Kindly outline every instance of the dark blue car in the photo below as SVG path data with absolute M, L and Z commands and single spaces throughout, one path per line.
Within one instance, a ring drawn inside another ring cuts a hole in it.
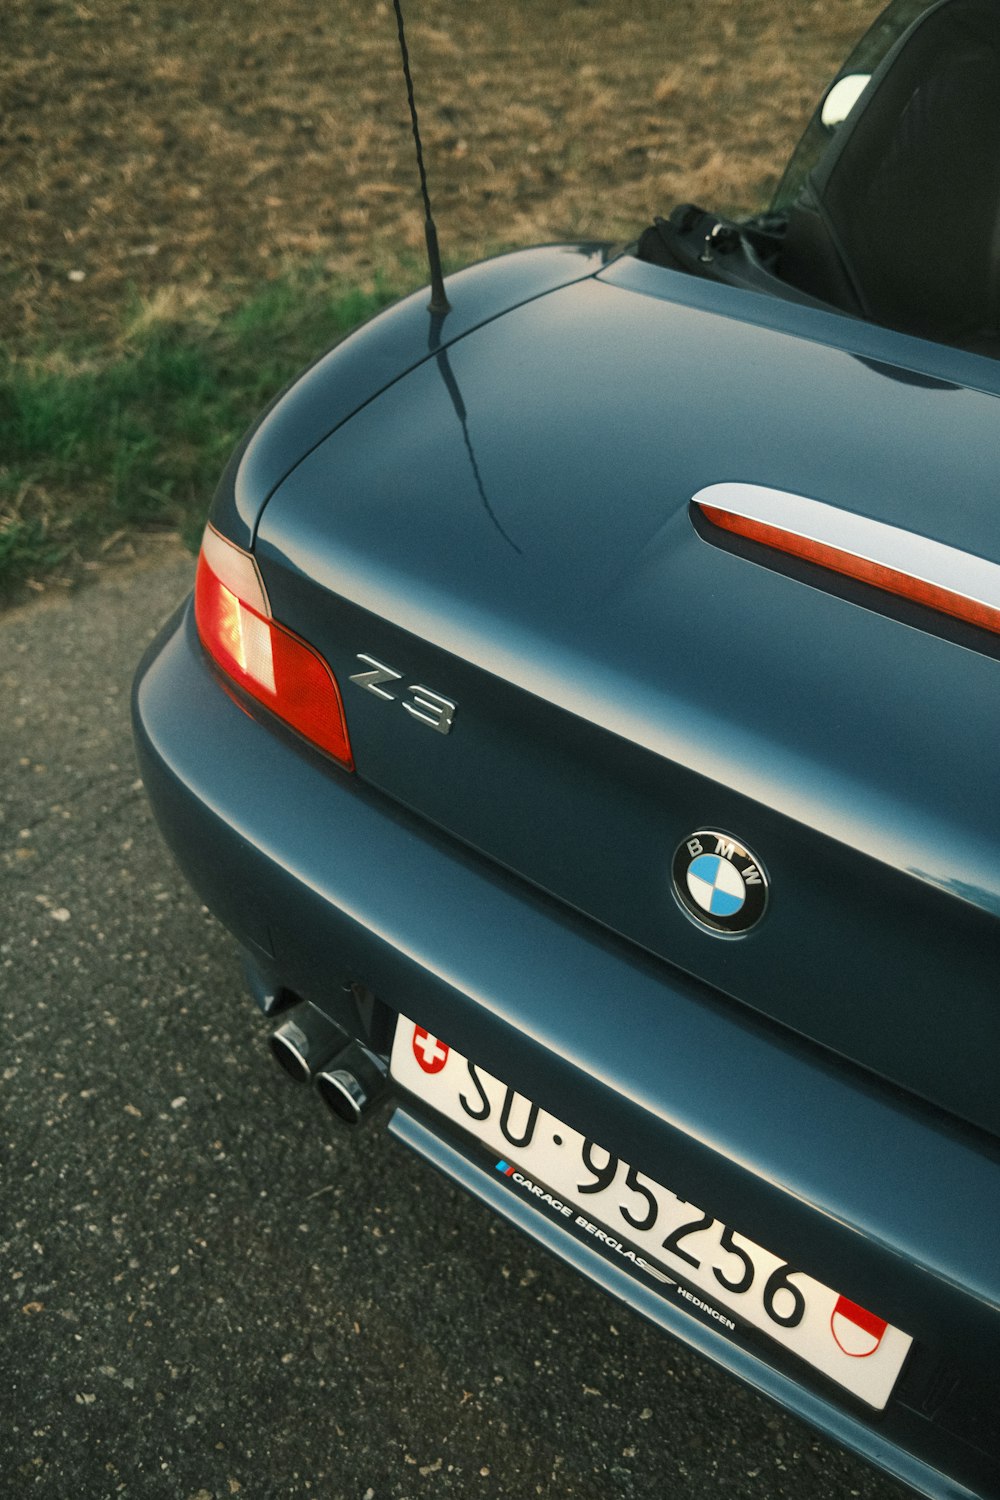
M 928 1496 L 1000 1496 L 1000 7 L 995 0 L 895 0 L 833 83 L 767 212 L 739 224 L 686 204 L 627 248 L 559 245 L 506 256 L 453 275 L 430 311 L 426 291 L 397 304 L 316 362 L 260 419 L 232 456 L 205 530 L 195 590 L 143 661 L 135 688 L 136 735 L 146 785 L 164 834 L 197 891 L 241 943 L 253 996 L 275 1023 L 274 1055 L 350 1123 L 389 1100 L 393 1134 L 652 1321 Z

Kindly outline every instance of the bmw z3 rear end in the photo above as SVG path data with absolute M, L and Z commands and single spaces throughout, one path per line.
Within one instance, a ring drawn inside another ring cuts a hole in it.
M 448 278 L 448 310 L 428 312 L 426 291 L 399 303 L 322 358 L 257 422 L 228 465 L 205 532 L 195 589 L 145 657 L 135 685 L 135 726 L 144 779 L 162 830 L 195 889 L 240 941 L 254 998 L 275 1021 L 274 1053 L 349 1122 L 386 1103 L 390 1130 L 439 1169 L 655 1323 L 928 1496 L 1000 1495 L 1000 996 L 1000 483 L 1000 373 L 987 316 L 974 336 L 844 304 L 834 278 L 802 288 L 803 252 L 768 262 L 760 247 L 785 233 L 774 212 L 756 224 L 707 230 L 702 270 L 640 247 L 558 246 L 504 256 Z M 907 10 L 863 78 L 842 132 L 879 109 L 921 26 L 992 9 L 951 1 Z M 784 222 L 796 234 L 825 180 L 813 163 Z M 656 232 L 684 241 L 691 214 Z

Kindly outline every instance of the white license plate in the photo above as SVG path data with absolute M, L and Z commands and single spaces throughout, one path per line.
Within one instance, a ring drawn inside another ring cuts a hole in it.
M 732 1229 L 529 1101 L 408 1019 L 400 1015 L 391 1058 L 391 1074 L 400 1084 L 497 1153 L 494 1169 L 549 1213 L 602 1243 L 607 1253 L 668 1295 L 690 1305 L 723 1329 L 737 1327 L 726 1311 L 763 1332 L 865 1402 L 879 1409 L 886 1405 L 912 1338 Z

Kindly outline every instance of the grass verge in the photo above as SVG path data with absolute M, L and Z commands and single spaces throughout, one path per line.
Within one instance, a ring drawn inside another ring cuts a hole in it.
M 169 287 L 128 308 L 114 337 L 99 347 L 54 345 L 17 357 L 0 353 L 0 602 L 8 602 L 53 574 L 70 580 L 122 534 L 146 527 L 178 530 L 192 545 L 200 534 L 211 495 L 232 446 L 258 410 L 310 359 L 421 279 L 419 272 L 377 279 L 368 289 L 332 286 L 321 268 L 290 270 L 248 298 L 227 304 L 209 294 Z

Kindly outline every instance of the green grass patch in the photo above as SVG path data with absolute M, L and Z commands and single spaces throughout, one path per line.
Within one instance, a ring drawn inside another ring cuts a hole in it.
M 419 280 L 378 281 L 368 290 L 331 286 L 321 269 L 292 271 L 228 308 L 206 294 L 169 289 L 123 314 L 121 333 L 110 347 L 41 348 L 19 357 L 0 354 L 0 598 L 13 598 L 28 580 L 78 565 L 119 532 L 145 527 L 177 528 L 192 544 L 200 534 L 211 496 L 233 445 L 262 406 L 307 362 Z

